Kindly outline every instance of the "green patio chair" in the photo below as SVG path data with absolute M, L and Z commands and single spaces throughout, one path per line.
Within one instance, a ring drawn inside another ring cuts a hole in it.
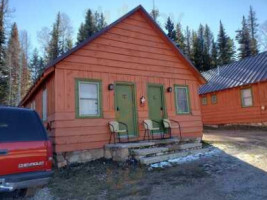
M 165 129 L 167 129 L 169 134 L 170 138 L 172 137 L 172 129 L 179 129 L 180 136 L 180 140 L 182 140 L 181 130 L 180 123 L 178 121 L 167 119 L 163 119 L 163 124 Z M 163 137 L 164 139 L 164 136 Z
M 114 143 L 116 143 L 116 139 L 118 139 L 120 144 L 121 140 L 121 134 L 125 133 L 127 136 L 127 143 L 129 140 L 128 128 L 127 124 L 117 121 L 110 121 L 109 124 L 110 131 L 111 133 L 109 141 L 109 143 L 111 143 L 112 137 L 112 135 L 114 139 Z M 120 125 L 121 125 L 125 128 L 124 129 L 120 129 Z
M 153 122 L 156 124 L 160 125 L 160 123 L 154 120 L 147 119 L 143 121 L 145 130 L 144 139 L 145 141 L 146 137 L 147 135 L 147 137 L 150 141 L 150 137 L 152 134 L 152 139 L 154 139 L 153 132 L 155 131 L 159 131 L 160 129 L 159 127 L 155 127 L 153 124 Z

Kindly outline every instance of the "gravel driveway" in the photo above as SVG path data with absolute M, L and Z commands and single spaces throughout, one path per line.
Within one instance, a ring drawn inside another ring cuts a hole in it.
M 203 156 L 199 159 L 174 166 L 161 169 L 142 168 L 132 165 L 119 166 L 119 165 L 110 161 L 100 160 L 82 165 L 74 166 L 68 169 L 57 171 L 54 178 L 46 188 L 38 191 L 34 197 L 30 198 L 35 200 L 68 199 L 127 199 L 131 200 L 148 199 L 158 199 L 209 200 L 263 200 L 267 199 L 267 132 L 256 130 L 205 130 L 204 141 L 212 145 L 218 153 L 208 157 Z

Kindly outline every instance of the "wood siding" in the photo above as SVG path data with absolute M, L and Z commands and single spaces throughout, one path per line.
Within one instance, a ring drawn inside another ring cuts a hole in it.
M 198 92 L 200 78 L 196 72 L 162 35 L 146 17 L 139 10 L 91 42 L 56 64 L 54 75 L 51 84 L 53 84 L 53 97 L 49 105 L 52 108 L 47 120 L 53 122 L 52 127 L 51 136 L 56 152 L 65 152 L 82 150 L 87 149 L 102 148 L 104 144 L 107 144 L 110 136 L 110 132 L 108 128 L 108 122 L 115 119 L 114 102 L 114 90 L 109 92 L 108 87 L 109 83 L 124 82 L 130 82 L 135 84 L 136 90 L 137 107 L 139 138 L 141 139 L 144 133 L 142 121 L 148 117 L 148 106 L 147 102 L 141 106 L 139 100 L 144 95 L 147 101 L 147 84 L 152 83 L 163 84 L 165 89 L 164 93 L 166 102 L 167 114 L 170 119 L 178 120 L 181 124 L 182 130 L 182 136 L 186 138 L 202 136 L 202 126 L 199 97 Z M 102 104 L 103 118 L 77 119 L 75 116 L 75 78 L 84 78 L 102 80 Z M 174 93 L 174 85 L 187 85 L 189 89 L 191 113 L 187 115 L 177 115 L 176 112 Z M 37 111 L 41 114 L 41 89 L 39 88 L 36 96 L 37 102 Z M 173 93 L 165 92 L 167 87 L 173 87 Z M 178 136 L 179 132 L 176 130 L 173 134 Z
M 139 134 L 140 139 L 143 135 L 143 128 L 142 121 L 148 117 L 148 105 L 141 106 L 139 102 L 141 95 L 147 97 L 147 83 L 159 83 L 164 85 L 165 89 L 170 86 L 174 88 L 174 84 L 189 85 L 192 113 L 192 115 L 176 115 L 174 97 L 174 92 L 170 93 L 165 92 L 166 104 L 168 116 L 181 122 L 183 137 L 201 137 L 202 131 L 202 126 L 199 101 L 197 93 L 199 84 L 197 79 L 187 65 L 181 62 L 177 54 L 172 49 L 140 14 L 136 13 L 114 27 L 103 35 L 74 53 L 65 59 L 56 66 L 56 98 L 55 133 L 54 140 L 57 152 L 62 152 L 103 147 L 104 144 L 108 143 L 110 133 L 107 125 L 109 121 L 115 119 L 114 104 L 114 91 L 108 91 L 108 84 L 118 82 L 130 82 L 135 83 L 136 87 Z M 75 119 L 75 78 L 79 78 L 102 79 L 103 108 L 103 118 L 99 119 Z M 178 135 L 177 130 L 174 134 Z
M 252 86 L 241 87 L 230 89 L 225 90 L 213 93 L 210 93 L 206 95 L 200 95 L 200 99 L 201 97 L 206 96 L 208 101 L 207 105 L 201 105 L 203 120 L 204 125 L 232 124 L 251 123 L 258 123 L 267 122 L 267 82 L 263 82 L 261 83 L 257 83 L 250 85 Z M 241 102 L 241 94 L 240 90 L 247 87 L 252 88 L 253 100 L 253 106 L 249 107 L 242 107 Z M 212 105 L 211 100 L 211 95 L 216 93 L 217 97 L 217 103 Z M 266 109 L 261 109 L 263 105 Z

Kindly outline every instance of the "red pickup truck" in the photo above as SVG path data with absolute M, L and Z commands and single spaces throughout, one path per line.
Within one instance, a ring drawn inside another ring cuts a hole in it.
M 35 111 L 29 109 L 5 107 L 0 107 L 0 192 L 24 191 L 30 187 L 34 187 L 47 184 L 52 175 L 52 148 L 45 129 L 38 115 Z

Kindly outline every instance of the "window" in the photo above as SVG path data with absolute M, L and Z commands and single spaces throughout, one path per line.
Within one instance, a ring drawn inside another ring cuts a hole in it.
M 47 90 L 46 87 L 43 91 L 42 98 L 42 120 L 45 121 L 47 120 Z
M 218 95 L 215 94 L 211 95 L 211 102 L 212 104 L 216 104 L 217 102 L 217 96 Z
M 188 114 L 190 113 L 189 96 L 188 87 L 186 86 L 176 86 L 175 89 L 175 96 L 176 110 L 177 114 Z
M 31 105 L 31 109 L 35 110 L 35 101 L 32 101 Z
M 40 119 L 37 113 L 33 111 L 29 110 L 23 110 L 10 108 L 4 109 L 6 108 L 0 108 L 0 143 L 3 142 L 8 142 L 29 141 L 40 141 L 45 140 L 48 138 L 47 137 Z
M 251 88 L 247 88 L 245 89 L 241 89 L 241 99 L 242 107 L 248 107 L 253 105 L 253 101 L 252 92 Z
M 86 117 L 100 117 L 101 115 L 101 106 L 100 91 L 101 87 L 99 81 L 81 80 L 77 80 L 76 83 L 76 116 L 81 118 Z
M 207 97 L 205 96 L 203 98 L 202 96 L 201 102 L 202 100 L 202 105 L 207 105 Z

